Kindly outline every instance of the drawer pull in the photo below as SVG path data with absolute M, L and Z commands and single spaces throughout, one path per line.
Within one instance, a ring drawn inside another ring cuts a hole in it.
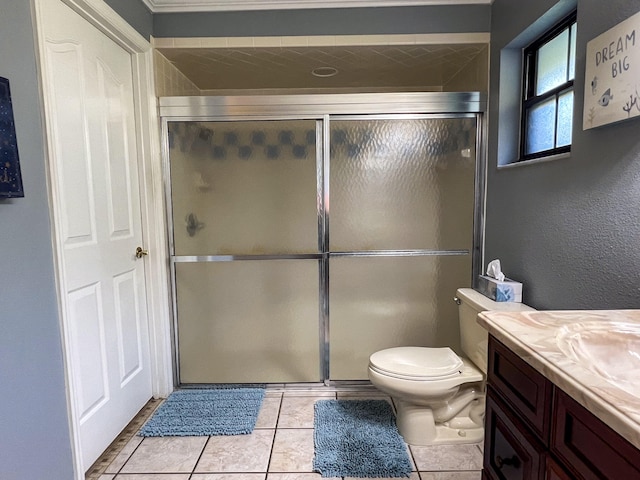
M 515 455 L 509 458 L 504 459 L 500 456 L 498 455 L 495 459 L 495 464 L 498 469 L 502 469 L 501 468 L 506 465 L 508 466 L 512 466 L 516 469 L 520 467 L 520 462 L 519 458 Z

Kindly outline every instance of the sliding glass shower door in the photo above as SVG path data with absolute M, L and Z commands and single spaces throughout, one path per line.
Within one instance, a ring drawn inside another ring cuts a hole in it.
M 320 380 L 318 309 L 319 300 L 318 201 L 317 188 L 319 149 L 316 142 L 317 121 L 168 122 L 168 133 L 173 233 L 173 252 L 177 347 L 180 383 L 316 382 Z
M 190 119 L 183 113 L 165 119 L 168 205 L 172 227 L 171 251 L 175 316 L 175 346 L 178 384 L 240 383 L 289 383 L 367 380 L 368 357 L 377 350 L 401 345 L 448 346 L 459 348 L 457 306 L 451 301 L 457 287 L 470 287 L 478 250 L 481 195 L 477 149 L 480 114 L 452 102 L 446 106 L 455 112 L 370 114 L 323 113 L 316 97 L 299 100 L 288 120 L 276 100 L 265 96 L 259 116 L 243 103 L 254 100 L 237 96 L 233 101 L 214 99 L 214 103 L 239 110 L 234 115 Z M 383 106 L 336 107 L 337 101 L 326 108 L 372 110 Z M 269 108 L 281 109 L 269 115 Z
M 333 380 L 367 379 L 368 357 L 377 350 L 397 346 L 457 346 L 459 335 L 456 306 L 451 300 L 457 287 L 468 286 L 471 278 L 476 164 L 476 116 L 450 118 L 438 116 L 397 118 L 345 117 L 331 122 L 330 301 L 330 375 Z

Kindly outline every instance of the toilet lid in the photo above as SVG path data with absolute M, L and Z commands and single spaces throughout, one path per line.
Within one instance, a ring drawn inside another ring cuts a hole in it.
M 414 378 L 437 378 L 454 374 L 462 371 L 463 361 L 448 347 L 437 348 L 421 347 L 398 347 L 378 351 L 370 356 L 370 365 L 382 373 L 386 373 L 390 375 Z

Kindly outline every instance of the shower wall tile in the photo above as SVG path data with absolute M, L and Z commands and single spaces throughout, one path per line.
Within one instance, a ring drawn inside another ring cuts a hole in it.
M 175 46 L 174 42 L 174 38 L 154 38 L 156 37 L 152 38 L 152 44 L 154 48 L 171 48 Z
M 196 38 L 174 38 L 174 46 L 177 48 L 198 48 L 202 46 L 199 38 L 195 37 Z
M 200 95 L 201 92 L 196 85 L 192 82 L 183 74 L 160 53 L 156 49 L 154 52 L 154 62 L 156 93 L 156 97 L 169 96 L 183 96 Z
M 203 48 L 223 48 L 228 46 L 228 39 L 225 37 L 210 37 L 206 38 L 201 38 L 201 44 Z
M 230 37 L 227 41 L 228 47 L 233 48 L 250 48 L 254 46 L 253 38 L 249 37 Z
M 281 37 L 253 37 L 253 45 L 256 47 L 281 47 Z

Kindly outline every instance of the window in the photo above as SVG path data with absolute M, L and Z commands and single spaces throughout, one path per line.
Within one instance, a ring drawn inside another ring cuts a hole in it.
M 576 45 L 576 13 L 574 12 L 524 50 L 524 75 L 522 117 L 521 121 L 522 129 L 520 152 L 520 160 L 528 160 L 567 152 L 571 149 L 573 112 Z

